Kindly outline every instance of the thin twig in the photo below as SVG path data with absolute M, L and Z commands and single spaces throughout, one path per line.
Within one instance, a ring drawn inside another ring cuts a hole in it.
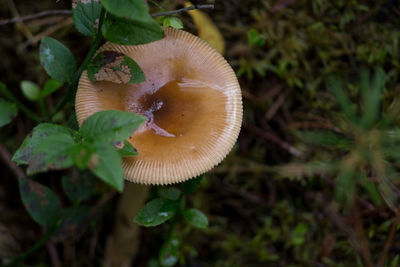
M 26 26 L 22 21 L 17 24 L 17 29 L 19 29 L 28 40 L 32 39 L 33 36 L 31 32 L 27 26 Z M 7 3 L 14 18 L 19 18 L 20 16 L 19 12 L 13 0 L 7 0 Z
M 247 124 L 243 127 L 258 135 L 263 137 L 268 140 L 276 144 L 294 156 L 299 157 L 300 157 L 301 153 L 301 152 L 296 149 L 286 142 L 282 140 L 276 135 L 269 132 L 267 132 L 259 128 L 254 125 L 248 124 Z
M 166 16 L 178 14 L 184 12 L 185 12 L 196 9 L 213 9 L 215 5 L 211 4 L 201 4 L 203 5 L 198 5 L 190 6 L 188 7 L 175 10 L 162 12 L 151 14 L 152 17 Z
M 71 15 L 73 11 L 69 10 L 47 10 L 49 11 L 45 11 L 38 13 L 20 17 L 16 17 L 9 19 L 1 20 L 0 22 L 0 26 L 3 25 L 19 22 L 31 20 L 42 17 L 46 16 L 61 15 Z
M 52 242 L 47 242 L 46 244 L 47 250 L 49 254 L 51 262 L 53 267 L 61 267 L 61 265 L 58 254 L 57 250 L 55 246 Z
M 25 45 L 30 44 L 35 44 L 39 42 L 44 36 L 48 36 L 55 32 L 56 31 L 63 28 L 68 25 L 73 24 L 73 20 L 72 18 L 68 18 L 59 23 L 55 24 L 47 29 L 40 33 L 35 35 L 32 39 L 27 42 L 29 43 L 25 43 Z
M 20 17 L 16 17 L 9 19 L 5 19 L 0 21 L 0 26 L 9 24 L 31 20 L 47 16 L 61 15 L 68 16 L 72 14 L 72 10 L 47 10 L 49 11 L 45 11 L 34 14 L 24 16 Z M 162 12 L 151 14 L 152 17 L 166 16 L 173 15 L 192 10 L 197 9 L 213 9 L 215 5 L 211 4 L 204 4 L 202 5 L 196 5 L 176 10 Z
M 400 212 L 397 212 L 397 213 L 390 230 L 389 235 L 387 239 L 382 252 L 379 259 L 377 266 L 379 267 L 383 267 L 385 263 L 390 247 L 392 244 L 395 234 L 398 224 L 399 226 L 400 220 Z

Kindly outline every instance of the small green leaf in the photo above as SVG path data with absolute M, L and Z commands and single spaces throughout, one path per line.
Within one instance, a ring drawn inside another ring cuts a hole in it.
M 374 74 L 374 76 L 371 84 L 367 84 L 364 80 L 370 77 L 365 74 L 361 74 L 362 93 L 364 105 L 362 117 L 362 126 L 366 129 L 372 126 L 372 124 L 376 122 L 376 120 L 379 115 L 380 106 L 381 98 L 381 93 L 383 89 L 385 82 L 385 73 L 381 68 L 377 68 Z M 368 85 L 369 87 L 368 89 L 364 88 Z
M 117 142 L 122 142 L 126 140 L 141 124 L 145 122 L 145 117 L 130 112 L 126 112 L 115 110 L 107 110 L 98 112 L 92 115 L 85 120 L 82 125 L 80 131 L 86 139 L 94 141 L 94 140 L 99 141 L 100 140 L 106 143 Z
M 17 106 L 13 103 L 7 101 L 1 98 L 0 99 L 0 127 L 1 127 L 11 122 L 17 115 L 18 111 Z
M 174 200 L 172 201 L 177 201 L 180 197 L 182 193 L 178 188 L 174 187 L 169 187 L 161 186 L 163 187 L 158 187 L 158 192 L 159 196 L 165 199 Z
M 261 47 L 264 45 L 266 40 L 264 36 L 257 32 L 258 31 L 254 29 L 250 29 L 248 32 L 248 41 L 249 45 L 253 46 L 254 45 Z
M 140 0 L 100 0 L 107 11 L 116 16 L 121 18 L 130 19 L 135 21 L 139 20 L 140 21 L 148 21 L 152 19 L 148 11 L 148 7 L 144 0 Z
M 89 169 L 99 178 L 117 190 L 121 192 L 123 191 L 124 182 L 121 158 L 116 150 L 113 146 L 102 143 L 96 143 L 92 145 L 92 149 L 94 149 L 94 153 L 92 153 L 89 162 Z
M 179 18 L 175 17 L 165 17 L 163 20 L 163 26 L 166 27 L 171 27 L 177 29 L 181 29 L 183 28 L 183 24 L 181 20 Z
M 142 226 L 149 227 L 160 225 L 174 216 L 176 212 L 179 204 L 175 201 L 170 200 L 161 198 L 157 198 L 149 202 L 144 206 L 140 209 L 134 220 L 138 224 Z
M 62 83 L 66 82 L 71 83 L 74 73 L 76 69 L 76 64 L 74 56 L 68 48 L 58 41 L 52 38 L 48 37 L 44 37 L 41 42 L 40 47 L 40 60 L 42 65 L 50 77 Z
M 102 51 L 90 62 L 87 69 L 90 80 L 95 82 L 98 81 L 107 81 L 120 84 L 128 84 L 137 83 L 145 81 L 145 77 L 143 72 L 135 61 L 122 53 L 114 51 Z
M 393 210 L 395 210 L 398 206 L 398 200 L 399 196 L 398 195 L 396 186 L 392 183 L 390 176 L 382 175 L 384 176 L 377 176 L 377 180 L 378 184 L 377 187 L 379 191 L 381 196 L 388 206 Z
M 40 99 L 40 90 L 39 86 L 35 83 L 31 81 L 22 80 L 20 84 L 20 87 L 23 94 L 27 99 L 32 101 L 36 101 Z
M 306 223 L 300 222 L 301 223 L 297 224 L 292 233 L 292 242 L 294 246 L 299 246 L 303 244 L 305 240 L 305 236 L 308 231 L 308 227 Z
M 62 208 L 59 200 L 56 194 L 52 190 L 45 186 L 33 181 L 32 180 L 20 177 L 19 180 L 19 188 L 21 196 L 22 201 L 24 205 L 28 212 L 35 221 L 40 224 L 46 226 L 54 226 L 61 217 L 62 213 Z
M 203 176 L 199 176 L 195 178 L 193 178 L 181 184 L 181 189 L 185 194 L 189 194 L 195 192 L 200 185 L 202 180 Z
M 180 240 L 176 237 L 172 236 L 168 240 L 164 242 L 161 248 L 159 255 L 159 261 L 162 267 L 169 267 L 173 266 L 178 262 L 180 253 L 179 250 L 180 244 L 181 244 Z
M 102 6 L 99 0 L 93 0 L 89 1 L 85 0 L 72 0 L 72 14 L 75 26 L 77 30 L 81 33 L 86 36 L 93 36 L 97 31 L 99 20 L 100 15 Z
M 208 220 L 205 214 L 200 211 L 200 210 L 192 208 L 193 209 L 189 209 L 185 210 L 183 214 L 187 222 L 191 224 L 192 226 L 203 229 L 208 227 Z
M 121 157 L 126 157 L 137 156 L 138 154 L 137 150 L 127 141 L 125 141 L 124 144 L 123 148 L 119 149 L 118 152 Z
M 338 103 L 345 114 L 352 122 L 357 123 L 357 120 L 356 111 L 349 98 L 345 91 L 344 85 L 342 80 L 338 77 L 335 75 L 331 74 L 326 77 L 325 81 L 327 85 L 327 87 L 331 90 L 335 97 Z
M 50 136 L 45 139 L 45 141 L 40 143 L 33 152 L 33 156 L 29 163 L 27 171 L 29 175 L 36 173 L 67 168 L 73 165 L 73 162 L 70 156 L 69 152 L 76 144 L 71 135 L 71 134 L 62 133 L 58 133 Z
M 349 205 L 352 203 L 354 196 L 355 187 L 356 183 L 355 182 L 354 169 L 351 167 L 343 167 L 339 174 L 337 178 L 335 196 L 339 201 L 345 204 Z
M 76 132 L 60 125 L 47 123 L 41 123 L 33 129 L 31 134 L 26 137 L 20 147 L 15 153 L 12 160 L 18 164 L 27 164 L 31 161 L 34 151 L 39 144 L 45 140 L 49 136 L 62 133 L 71 135 Z
M 53 79 L 48 79 L 44 85 L 43 89 L 40 94 L 40 95 L 42 98 L 47 96 L 51 94 L 61 87 L 63 84 Z
M 76 201 L 80 202 L 85 200 L 92 194 L 95 183 L 95 177 L 88 172 L 80 172 L 75 175 L 67 176 L 62 177 L 62 184 L 64 191 L 68 197 L 72 201 Z
M 111 16 L 107 16 L 102 26 L 102 32 L 105 38 L 109 41 L 117 44 L 128 45 L 136 45 L 149 43 L 155 41 L 162 39 L 163 35 L 163 31 L 159 24 L 155 21 L 151 20 L 147 22 L 137 21 L 130 21 L 121 19 Z
M 365 174 L 366 173 L 363 173 L 359 175 L 359 178 L 361 186 L 366 190 L 370 197 L 372 201 L 376 206 L 380 206 L 382 204 L 382 200 L 380 196 L 379 192 L 374 182 L 368 180 Z

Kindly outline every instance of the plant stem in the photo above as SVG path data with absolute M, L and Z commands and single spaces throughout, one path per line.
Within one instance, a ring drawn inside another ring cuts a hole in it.
M 179 196 L 178 202 L 177 200 L 179 206 L 176 213 L 170 221 L 170 226 L 168 232 L 167 240 L 169 240 L 171 237 L 175 228 L 175 226 L 178 220 L 182 214 L 183 212 L 184 206 L 182 209 L 181 204 L 181 202 L 184 197 L 185 197 L 184 193 L 181 193 L 180 198 Z
M 39 104 L 42 116 L 45 117 L 49 116 L 48 115 L 48 111 L 43 97 L 42 96 L 39 100 Z
M 97 33 L 96 34 L 91 47 L 84 60 L 75 74 L 71 83 L 69 86 L 68 91 L 64 97 L 61 101 L 57 106 L 55 110 L 47 119 L 48 121 L 65 106 L 70 100 L 74 98 L 79 81 L 80 77 L 82 73 L 86 68 L 88 64 L 97 50 L 102 38 L 101 27 L 104 20 L 105 15 L 105 11 L 104 8 L 102 8 L 100 16 L 99 24 Z
M 37 115 L 26 106 L 14 97 L 14 96 L 8 89 L 6 85 L 2 84 L 0 84 L 0 91 L 11 101 L 17 105 L 17 107 L 29 117 L 35 121 L 38 122 L 42 121 L 41 120 Z

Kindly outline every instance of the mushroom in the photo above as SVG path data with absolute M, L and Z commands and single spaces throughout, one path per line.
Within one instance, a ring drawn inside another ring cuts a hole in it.
M 76 114 L 79 125 L 92 114 L 102 110 L 113 109 L 133 112 L 147 116 L 147 121 L 128 140 L 139 152 L 138 156 L 123 158 L 124 175 L 127 180 L 138 183 L 162 185 L 182 182 L 206 172 L 222 161 L 236 142 L 242 122 L 242 101 L 240 88 L 235 73 L 223 57 L 213 48 L 204 41 L 189 33 L 171 28 L 164 28 L 164 39 L 143 45 L 129 46 L 106 43 L 97 52 L 114 51 L 125 54 L 137 62 L 146 77 L 146 82 L 131 84 L 118 84 L 105 81 L 91 82 L 86 71 L 81 75 L 76 98 Z M 106 266 L 130 266 L 138 245 L 139 230 L 131 218 L 144 202 L 149 188 L 131 183 L 127 183 L 119 203 L 113 232 L 107 243 Z
M 106 43 L 98 51 L 116 51 L 127 55 L 137 62 L 147 78 L 145 82 L 133 84 L 116 84 L 105 81 L 91 83 L 86 72 L 81 75 L 76 98 L 76 115 L 80 125 L 89 116 L 98 111 L 112 109 L 134 112 L 146 116 L 147 120 L 128 140 L 139 152 L 138 156 L 123 158 L 123 165 L 125 179 L 136 183 L 162 185 L 182 182 L 206 172 L 223 160 L 235 143 L 240 130 L 242 119 L 242 105 L 241 92 L 235 73 L 223 57 L 205 42 L 190 33 L 166 27 L 164 39 L 143 45 L 129 46 Z

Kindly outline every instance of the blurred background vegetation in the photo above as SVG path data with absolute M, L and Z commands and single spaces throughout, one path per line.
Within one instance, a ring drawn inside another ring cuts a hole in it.
M 195 230 L 184 224 L 175 228 L 176 234 L 183 239 L 181 266 L 376 266 L 400 266 L 400 241 L 396 233 L 400 220 L 398 209 L 399 188 L 400 102 L 399 73 L 400 1 L 394 0 L 263 0 L 227 0 L 223 1 L 193 1 L 197 3 L 215 3 L 215 9 L 205 11 L 221 31 L 226 43 L 225 57 L 237 73 L 243 93 L 244 121 L 238 143 L 223 163 L 205 175 L 199 190 L 187 199 L 190 205 L 203 211 L 209 217 L 210 227 L 204 230 Z M 39 63 L 38 44 L 41 38 L 48 35 L 60 40 L 73 51 L 80 62 L 90 46 L 90 40 L 81 36 L 73 26 L 71 16 L 51 16 L 27 22 L 0 26 L 0 79 L 26 104 L 39 111 L 40 107 L 24 98 L 19 88 L 21 80 L 31 80 L 42 86 L 48 78 Z M 56 239 L 27 260 L 35 266 L 51 266 L 54 252 L 64 266 L 98 266 L 103 262 L 107 237 L 110 233 L 118 195 L 99 184 L 89 202 L 96 215 L 83 232 L 74 232 L 67 238 Z M 28 216 L 20 200 L 17 182 L 7 163 L 0 160 L 0 226 L 7 228 L 15 243 L 6 247 L 0 238 L 0 253 L 15 255 L 28 249 L 40 238 L 42 229 Z M 53 1 L 1 0 L 0 20 L 55 9 L 70 9 L 71 1 Z M 148 266 L 156 257 L 169 226 L 163 225 L 156 228 L 143 228 L 140 250 L 134 266 Z M 1 148 L 13 153 L 36 123 L 20 113 L 14 123 L 2 128 L 0 132 Z M 68 202 L 61 189 L 61 172 L 53 172 L 41 177 L 40 182 L 56 189 L 63 202 Z M 168 1 L 148 1 L 152 12 L 182 8 L 181 0 Z M 183 21 L 184 29 L 196 34 L 198 30 L 188 14 L 184 13 L 177 16 Z M 46 99 L 48 107 L 54 106 L 66 90 L 65 86 Z M 57 122 L 66 123 L 73 106 L 68 106 L 57 117 Z

